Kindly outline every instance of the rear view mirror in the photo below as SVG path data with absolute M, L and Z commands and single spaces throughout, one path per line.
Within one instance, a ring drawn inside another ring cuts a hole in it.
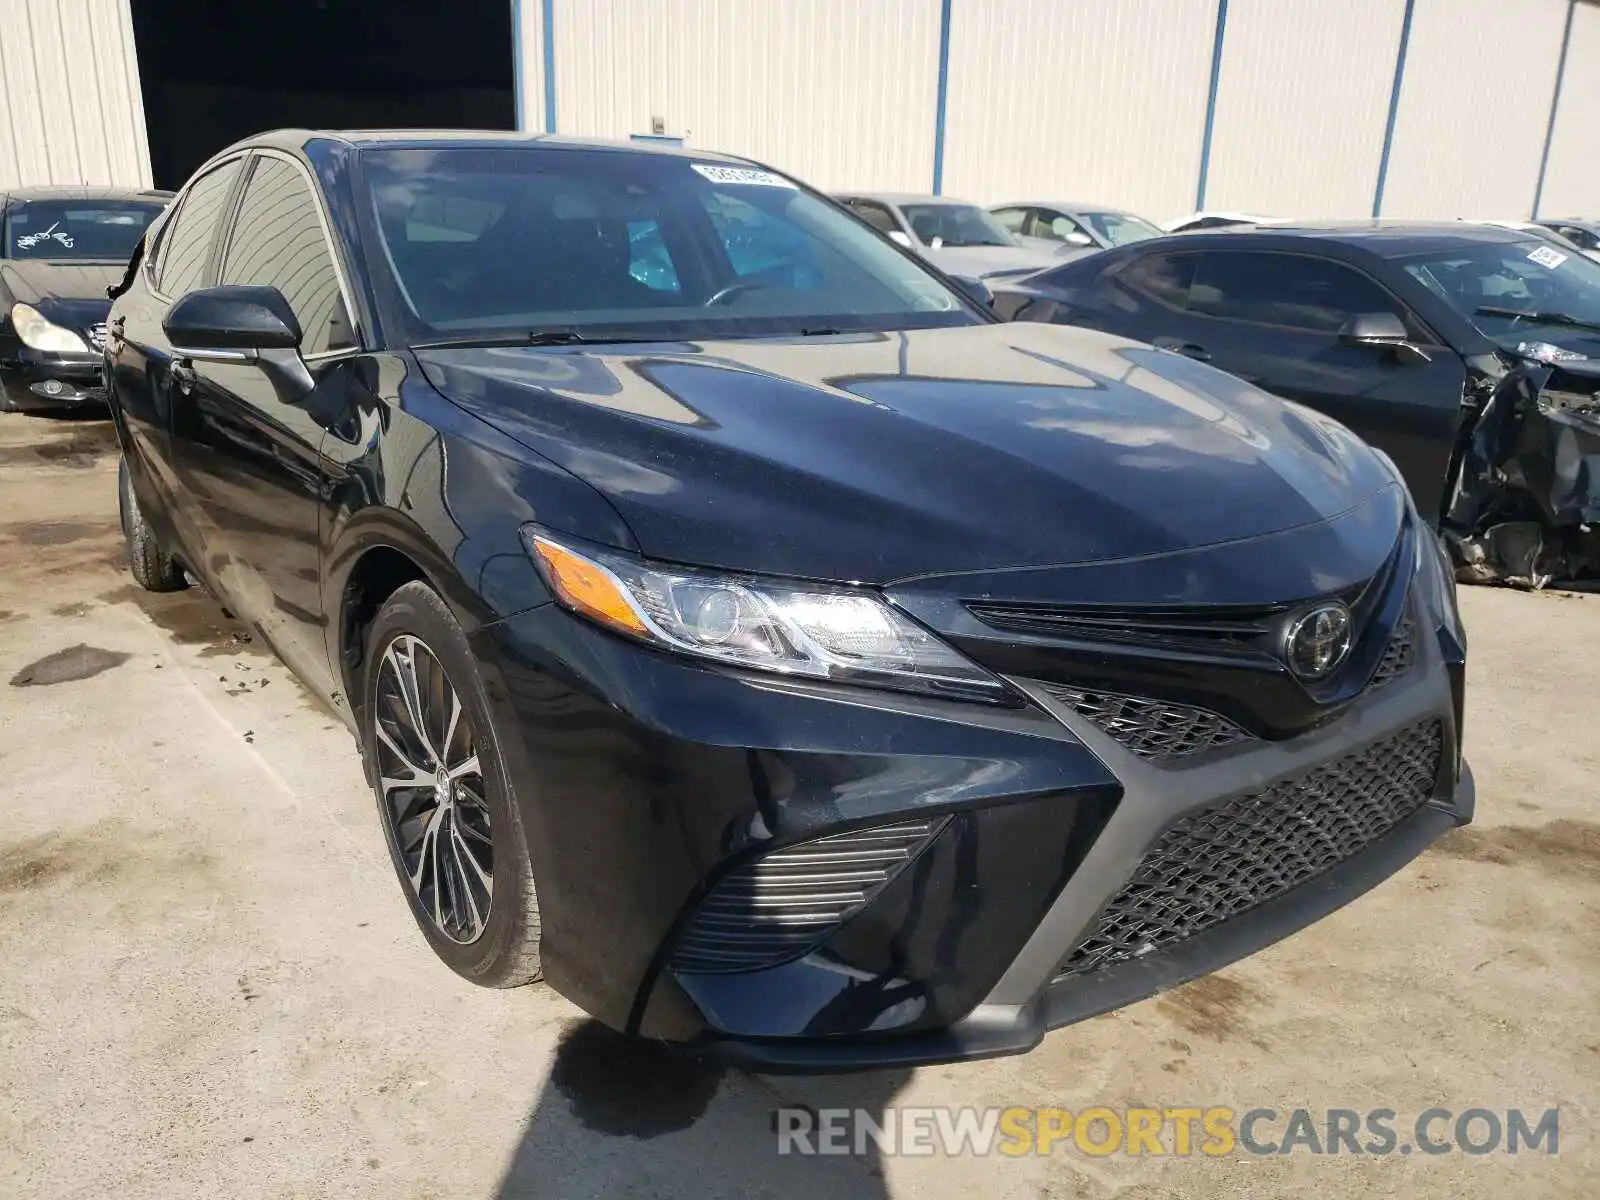
M 895 230 L 888 232 L 887 236 L 893 241 L 904 247 L 911 248 L 913 245 L 911 238 L 904 231 Z
M 1390 345 L 1408 342 L 1408 333 L 1401 319 L 1393 313 L 1378 312 L 1353 315 L 1339 331 L 1340 342 L 1352 345 Z
M 1088 247 L 1094 244 L 1092 239 L 1086 234 L 1080 231 L 1068 234 L 1062 239 L 1067 245 L 1078 247 Z
M 199 290 L 186 295 L 169 310 L 162 326 L 179 356 L 201 359 L 212 357 L 206 351 L 253 351 L 297 348 L 302 337 L 298 321 L 283 295 L 274 287 L 229 285 Z M 235 353 L 214 356 L 224 360 L 239 360 Z

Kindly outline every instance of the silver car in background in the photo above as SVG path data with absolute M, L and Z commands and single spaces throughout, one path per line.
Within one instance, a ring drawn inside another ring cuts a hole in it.
M 1153 223 L 1133 213 L 1101 205 L 1064 201 L 1014 201 L 990 207 L 990 211 L 1005 228 L 1025 244 L 1034 241 L 1082 249 L 1104 249 L 1161 236 L 1163 231 Z
M 892 193 L 845 193 L 833 197 L 873 227 L 935 264 L 949 275 L 980 279 L 1031 274 L 1090 252 L 1074 246 L 1055 246 L 1043 242 L 1027 243 L 1012 235 L 983 208 L 965 201 L 942 196 Z

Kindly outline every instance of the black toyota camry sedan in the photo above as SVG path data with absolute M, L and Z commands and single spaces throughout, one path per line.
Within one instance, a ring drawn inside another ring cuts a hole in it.
M 399 884 L 427 941 L 454 971 L 485 986 L 546 982 L 612 1027 L 767 1069 L 826 1070 L 1023 1051 L 1048 1030 L 1200 975 L 1308 924 L 1389 875 L 1473 809 L 1460 749 L 1464 641 L 1444 560 L 1390 463 L 1335 422 L 1203 365 L 1100 332 L 999 322 L 957 285 L 816 192 L 764 166 L 696 151 L 485 134 L 268 134 L 220 153 L 190 181 L 119 288 L 106 349 L 133 574 L 155 590 L 199 579 L 258 629 L 307 686 L 343 712 L 360 747 Z
M 105 402 L 100 376 L 109 286 L 121 277 L 140 238 L 171 197 L 171 192 L 82 187 L 38 187 L 0 192 L 0 411 L 80 408 Z

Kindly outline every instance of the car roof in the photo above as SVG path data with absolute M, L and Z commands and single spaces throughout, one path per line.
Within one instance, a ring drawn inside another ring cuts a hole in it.
M 1014 200 L 988 206 L 991 211 L 1002 208 L 1030 207 L 1049 208 L 1065 213 L 1101 213 L 1138 216 L 1130 210 L 1106 204 L 1081 202 L 1068 200 L 1031 199 L 1027 200 Z
M 971 207 L 976 207 L 972 202 L 956 197 L 928 194 L 885 192 L 837 191 L 832 194 L 837 198 L 859 199 L 899 206 L 910 204 L 921 205 L 941 205 Z
M 1236 245 L 1316 241 L 1359 247 L 1384 258 L 1458 248 L 1467 244 L 1502 244 L 1529 241 L 1529 232 L 1499 226 L 1458 222 L 1421 222 L 1369 220 L 1350 222 L 1299 222 L 1261 227 L 1187 231 L 1141 245 L 1150 248 L 1215 245 L 1220 239 L 1233 239 Z
M 675 157 L 748 166 L 750 159 L 666 142 L 591 138 L 513 131 L 457 129 L 386 129 L 322 130 L 287 128 L 262 132 L 219 151 L 218 155 L 243 149 L 274 148 L 289 151 L 303 151 L 308 144 L 317 141 L 332 141 L 363 149 L 499 148 L 510 146 L 526 146 L 553 150 L 570 149 L 601 149 L 661 157 Z
M 160 189 L 145 189 L 89 185 L 47 185 L 15 188 L 0 190 L 0 194 L 12 201 L 110 199 L 134 200 L 170 200 L 175 193 Z

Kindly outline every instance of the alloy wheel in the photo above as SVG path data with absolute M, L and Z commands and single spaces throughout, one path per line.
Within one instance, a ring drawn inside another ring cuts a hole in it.
M 391 640 L 381 654 L 373 702 L 374 744 L 381 806 L 412 891 L 438 931 L 454 942 L 468 945 L 483 935 L 493 897 L 493 837 L 474 727 L 437 656 L 418 637 L 402 633 Z

